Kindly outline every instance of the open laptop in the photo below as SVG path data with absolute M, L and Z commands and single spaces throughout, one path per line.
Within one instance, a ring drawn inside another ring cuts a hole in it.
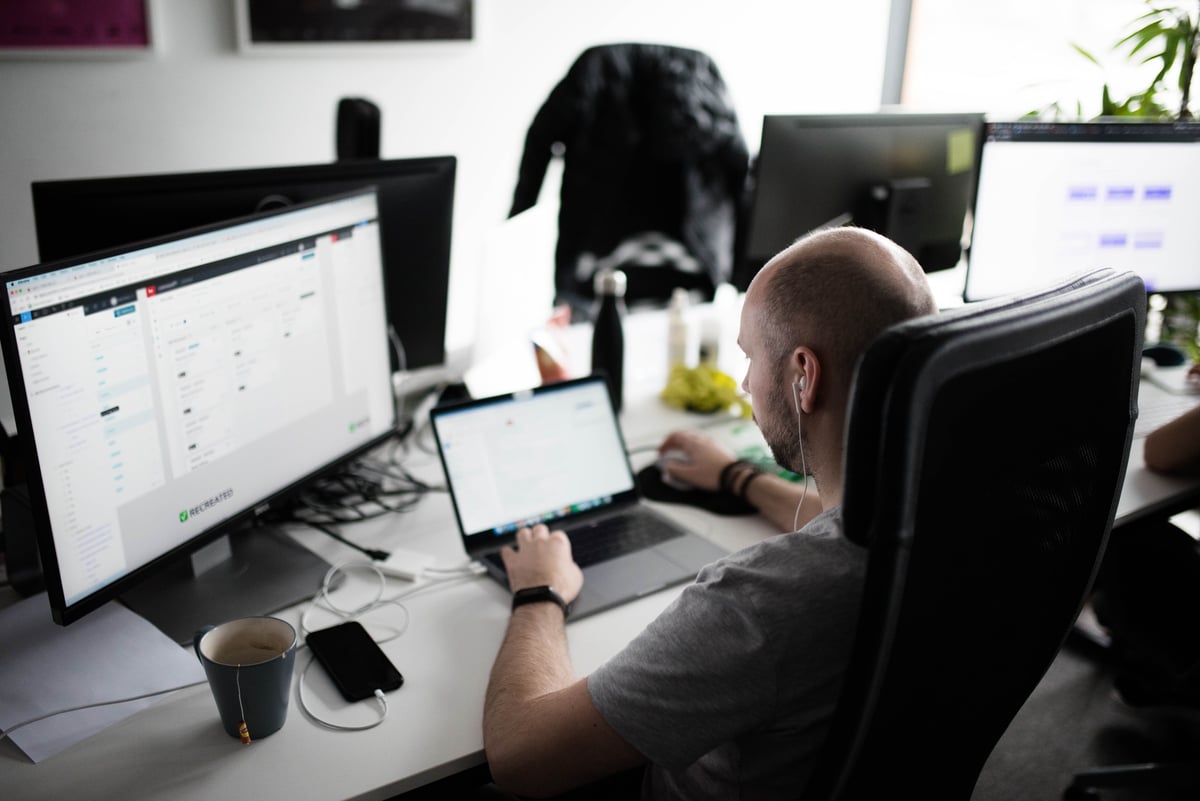
M 514 541 L 517 529 L 540 522 L 567 532 L 574 555 L 584 572 L 584 586 L 572 609 L 572 620 L 694 578 L 701 567 L 726 555 L 725 551 L 658 514 L 641 500 L 604 378 L 593 376 L 431 410 L 431 421 L 465 550 L 486 565 L 491 576 L 508 586 L 498 550 Z

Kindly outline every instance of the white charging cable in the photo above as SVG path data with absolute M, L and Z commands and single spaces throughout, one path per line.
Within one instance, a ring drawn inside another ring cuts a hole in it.
M 798 442 L 801 458 L 801 476 L 804 482 L 804 486 L 801 498 L 796 508 L 793 523 L 793 533 L 799 532 L 799 516 L 809 488 L 809 478 L 806 465 L 804 444 L 802 434 L 800 405 L 798 395 L 798 382 L 793 382 L 792 387 L 793 395 L 797 412 L 797 422 Z
M 448 576 L 434 579 L 393 596 L 385 598 L 386 576 L 376 563 L 368 561 L 348 561 L 333 565 L 325 575 L 321 587 L 301 616 L 300 629 L 304 638 L 311 631 L 308 626 L 309 616 L 316 608 L 332 614 L 344 621 L 354 620 L 380 608 L 391 605 L 404 611 L 404 622 L 399 628 L 383 626 L 391 634 L 375 642 L 383 644 L 402 636 L 408 628 L 411 616 L 408 609 L 401 600 L 420 593 L 477 577 L 481 573 L 471 565 L 460 568 L 447 568 Z M 374 595 L 369 601 L 356 607 L 346 607 L 338 604 L 330 597 L 330 591 L 338 575 L 352 570 L 362 570 L 374 574 L 377 579 Z M 386 697 L 381 689 L 375 689 L 373 695 L 380 705 L 379 718 L 365 724 L 344 724 L 325 719 L 314 712 L 308 702 L 305 689 L 307 676 L 316 660 L 313 655 L 300 672 L 297 683 L 297 700 L 304 715 L 316 723 L 329 729 L 345 731 L 360 731 L 377 727 L 387 718 L 388 706 Z M 373 624 L 372 628 L 379 628 L 378 624 Z

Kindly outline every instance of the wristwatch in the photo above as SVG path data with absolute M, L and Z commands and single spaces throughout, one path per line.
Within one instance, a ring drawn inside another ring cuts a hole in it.
M 512 600 L 512 610 L 529 603 L 549 602 L 557 604 L 561 609 L 565 619 L 569 616 L 570 606 L 556 590 L 546 584 L 522 589 L 514 593 Z

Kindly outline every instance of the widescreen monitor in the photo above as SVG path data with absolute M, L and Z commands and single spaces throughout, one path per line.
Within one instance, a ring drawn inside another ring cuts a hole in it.
M 377 197 L 368 190 L 87 256 L 52 262 L 5 273 L 2 339 L 28 477 L 30 499 L 53 617 L 63 625 L 175 565 L 182 557 L 269 509 L 271 504 L 394 434 L 395 418 L 383 291 Z M 227 591 L 233 595 L 258 591 L 265 580 L 245 575 Z M 194 624 L 219 623 L 200 608 L 187 610 Z M 184 596 L 187 605 L 222 600 L 201 592 Z
M 982 147 L 973 234 L 968 256 L 964 300 L 974 301 L 1035 289 L 1069 275 L 1101 267 L 1134 271 L 1142 277 L 1149 292 L 1200 291 L 1200 122 L 1058 122 L 1012 121 L 987 124 Z
M 743 261 L 752 271 L 806 233 L 827 227 L 851 224 L 881 232 L 911 251 L 927 272 L 951 268 L 961 261 L 965 219 L 973 196 L 979 138 L 984 115 L 976 113 L 929 114 L 884 111 L 870 114 L 810 115 L 766 115 L 763 120 L 761 144 L 755 161 L 754 186 Z
M 404 354 L 402 362 L 393 352 L 392 369 L 440 368 L 446 360 L 445 339 L 456 162 L 453 155 L 391 160 L 358 160 L 309 165 L 236 170 L 46 181 L 31 184 L 39 258 L 47 261 L 142 240 L 371 185 L 378 189 L 380 232 L 383 247 L 388 317 Z

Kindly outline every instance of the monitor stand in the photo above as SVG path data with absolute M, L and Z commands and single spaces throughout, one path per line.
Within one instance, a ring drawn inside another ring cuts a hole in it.
M 271 614 L 312 598 L 317 594 L 330 565 L 281 531 L 269 526 L 245 526 L 227 535 L 227 549 L 220 540 L 196 553 L 196 559 L 178 561 L 122 595 L 121 602 L 157 627 L 177 643 L 190 644 L 197 629 L 236 618 Z M 222 549 L 228 551 L 228 558 L 220 558 Z

